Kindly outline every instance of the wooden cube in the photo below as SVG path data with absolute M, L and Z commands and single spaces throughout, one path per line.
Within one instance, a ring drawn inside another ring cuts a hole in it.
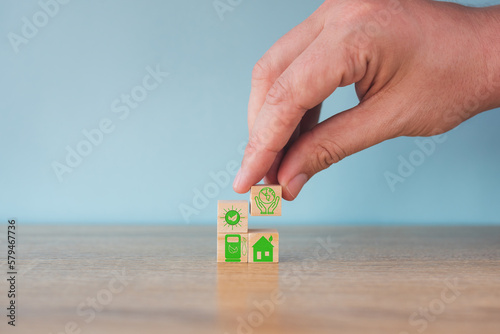
M 282 192 L 282 187 L 279 185 L 257 185 L 251 187 L 250 196 L 250 214 L 253 216 L 281 216 Z
M 217 233 L 248 233 L 248 208 L 249 206 L 248 201 L 242 200 L 223 201 L 219 200 L 218 204 Z
M 217 262 L 228 262 L 235 263 L 233 262 L 248 263 L 248 233 L 218 233 L 217 238 Z
M 275 229 L 249 229 L 248 236 L 249 240 L 248 263 L 275 263 L 279 262 L 279 232 Z

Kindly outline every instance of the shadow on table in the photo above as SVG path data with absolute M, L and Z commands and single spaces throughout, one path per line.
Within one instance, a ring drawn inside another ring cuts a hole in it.
M 217 269 L 218 318 L 220 327 L 222 333 L 263 333 L 267 332 L 280 333 L 279 318 L 279 305 L 281 301 L 282 294 L 279 288 L 279 267 L 278 263 L 265 264 L 219 263 Z

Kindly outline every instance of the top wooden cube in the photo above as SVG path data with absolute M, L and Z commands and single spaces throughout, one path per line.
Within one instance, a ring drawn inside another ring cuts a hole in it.
M 280 185 L 257 185 L 251 187 L 250 196 L 250 214 L 253 216 L 281 216 L 282 188 Z
M 248 233 L 248 208 L 249 206 L 248 201 L 243 200 L 219 200 L 218 203 L 217 230 L 218 233 Z

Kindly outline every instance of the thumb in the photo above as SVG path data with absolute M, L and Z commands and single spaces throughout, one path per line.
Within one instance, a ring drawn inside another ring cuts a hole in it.
M 401 121 L 390 107 L 383 107 L 381 101 L 371 102 L 378 99 L 374 96 L 356 107 L 335 115 L 300 136 L 289 149 L 283 159 L 278 172 L 279 183 L 283 186 L 283 197 L 288 200 L 295 199 L 306 182 L 315 174 L 348 156 L 388 139 L 393 138 L 399 135 L 399 125 Z

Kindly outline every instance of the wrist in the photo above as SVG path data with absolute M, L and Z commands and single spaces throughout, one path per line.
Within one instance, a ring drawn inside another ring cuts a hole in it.
M 482 56 L 483 70 L 481 81 L 483 84 L 476 89 L 475 96 L 484 99 L 484 104 L 482 104 L 480 112 L 500 107 L 500 17 L 500 6 L 487 7 L 475 9 L 475 24 L 478 37 L 480 41 L 481 48 L 480 52 Z

